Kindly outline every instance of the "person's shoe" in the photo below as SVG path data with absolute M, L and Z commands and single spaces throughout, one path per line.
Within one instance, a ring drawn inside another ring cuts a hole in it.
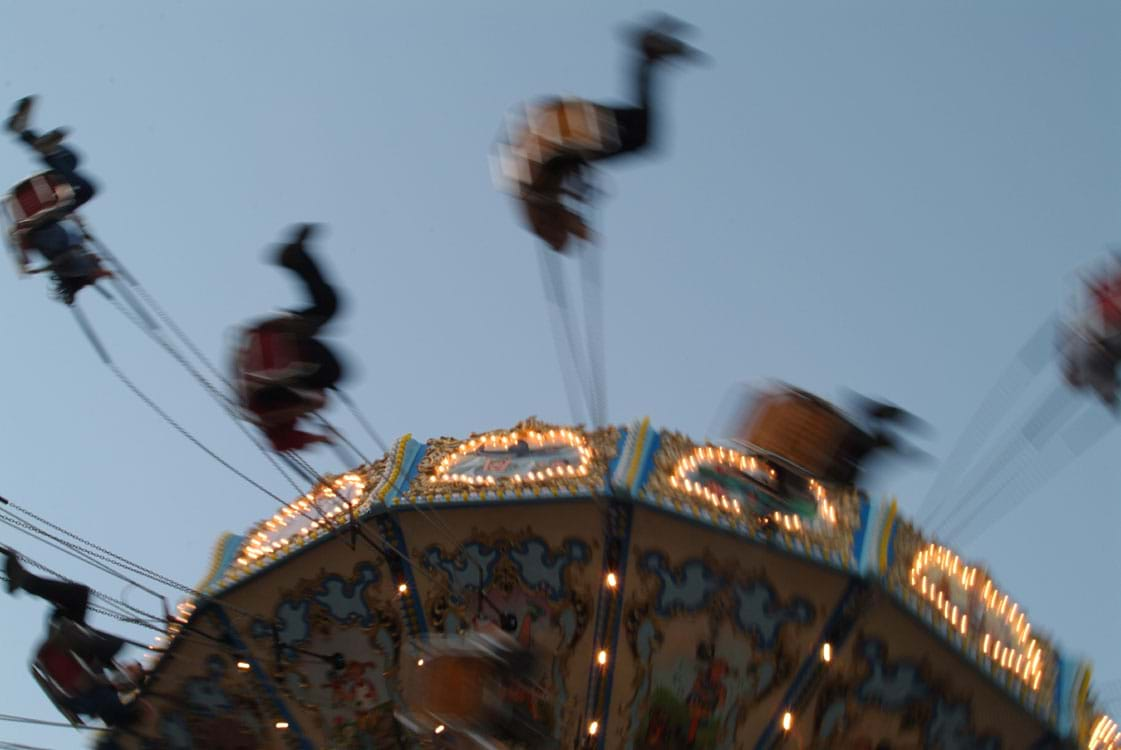
M 69 131 L 64 128 L 57 128 L 37 138 L 31 144 L 34 149 L 43 155 L 47 155 L 58 149 L 58 148 L 67 136 Z
M 28 96 L 19 100 L 14 107 L 13 113 L 6 122 L 6 126 L 8 130 L 14 133 L 22 133 L 28 129 L 30 116 L 34 102 L 34 96 Z
M 313 223 L 304 223 L 296 226 L 293 236 L 292 244 L 303 244 L 312 238 L 311 237 L 319 231 L 319 224 Z
M 19 589 L 26 576 L 26 571 L 20 563 L 17 554 L 11 549 L 0 547 L 0 554 L 5 556 L 4 574 L 7 579 L 6 588 L 9 594 L 13 593 Z
M 282 246 L 276 256 L 275 261 L 280 266 L 294 270 L 301 270 L 307 267 L 311 262 L 304 245 L 318 232 L 319 224 L 306 223 L 296 226 L 291 239 L 286 245 Z
M 684 42 L 680 37 L 688 34 L 694 29 L 691 25 L 670 16 L 661 14 L 654 17 L 643 27 L 634 30 L 638 48 L 647 60 L 656 61 L 678 58 L 688 59 L 697 62 L 707 61 L 707 56 Z

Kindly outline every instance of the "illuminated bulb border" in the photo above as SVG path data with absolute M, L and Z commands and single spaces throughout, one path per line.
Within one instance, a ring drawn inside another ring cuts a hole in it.
M 357 510 L 366 497 L 366 482 L 360 475 L 349 473 L 337 477 L 327 486 L 321 484 L 299 499 L 287 505 L 269 519 L 259 524 L 249 532 L 248 539 L 239 552 L 237 564 L 244 569 L 255 563 L 277 555 L 295 542 L 297 546 L 333 526 L 331 521 L 341 514 L 346 515 L 352 510 Z M 327 518 L 312 516 L 313 520 L 296 534 L 270 539 L 270 535 L 280 532 L 295 519 L 310 515 L 314 507 L 318 507 Z M 348 490 L 351 498 L 349 502 L 342 498 Z
M 910 585 L 955 630 L 966 638 L 978 624 L 969 622 L 969 614 L 950 602 L 936 582 L 927 574 L 933 568 L 949 579 L 957 581 L 965 591 L 978 596 L 986 608 L 985 619 L 991 615 L 1001 620 L 1014 632 L 1015 644 L 1003 643 L 993 634 L 987 631 L 978 632 L 977 637 L 983 635 L 980 652 L 994 664 L 1038 691 L 1043 673 L 1041 658 L 1042 650 L 1037 640 L 1030 638 L 1031 626 L 1017 603 L 1011 601 L 1006 593 L 1002 593 L 979 568 L 962 564 L 960 556 L 948 549 L 932 542 L 916 553 L 910 572 Z
M 239 571 L 248 571 L 251 567 L 273 558 L 293 545 L 299 546 L 330 528 L 332 524 L 320 518 L 316 518 L 296 535 L 269 540 L 269 533 L 277 533 L 302 514 L 309 513 L 315 504 L 329 520 L 352 509 L 356 511 L 366 498 L 366 481 L 357 474 L 349 473 L 335 478 L 329 486 L 319 485 L 311 492 L 284 507 L 275 515 L 254 527 L 247 535 L 249 541 L 243 544 L 239 551 L 234 570 L 227 574 L 227 580 Z M 154 649 L 166 649 L 180 632 L 197 607 L 192 601 L 184 600 L 177 605 L 178 621 L 168 624 L 168 634 L 172 637 L 166 644 L 164 635 L 155 636 L 146 655 L 157 661 L 163 655 Z M 320 505 L 325 498 L 333 501 L 329 508 Z M 348 488 L 352 491 L 348 502 L 342 498 Z
M 150 662 L 150 667 L 154 666 L 162 657 L 167 649 L 183 629 L 183 626 L 187 624 L 196 607 L 193 601 L 183 600 L 176 605 L 177 616 L 167 624 L 167 636 L 160 634 L 155 635 L 149 645 L 148 650 L 144 655 Z
M 744 513 L 739 501 L 719 491 L 715 492 L 689 478 L 689 473 L 695 471 L 703 464 L 716 464 L 729 467 L 747 474 L 762 473 L 774 478 L 776 471 L 760 459 L 730 448 L 709 445 L 696 447 L 689 455 L 679 459 L 669 479 L 673 488 L 707 502 L 715 508 L 738 516 Z M 837 507 L 830 502 L 823 486 L 815 480 L 810 479 L 809 485 L 817 501 L 819 517 L 834 525 L 837 520 Z M 772 515 L 776 523 L 789 531 L 801 531 L 803 524 L 798 514 L 784 514 L 776 510 Z
M 1116 722 L 1106 715 L 1102 715 L 1096 721 L 1086 746 L 1087 750 L 1118 750 L 1121 746 L 1121 731 Z
M 563 428 L 539 431 L 535 430 L 516 430 L 509 432 L 495 432 L 461 442 L 456 449 L 448 453 L 428 479 L 429 483 L 442 482 L 452 482 L 473 486 L 494 486 L 498 484 L 526 484 L 554 479 L 587 477 L 592 459 L 592 451 L 583 435 L 573 430 Z M 525 440 L 532 447 L 545 447 L 561 443 L 576 449 L 580 455 L 580 466 L 549 467 L 542 471 L 499 478 L 492 475 L 474 477 L 460 474 L 448 474 L 455 463 L 481 448 L 510 448 L 521 440 Z

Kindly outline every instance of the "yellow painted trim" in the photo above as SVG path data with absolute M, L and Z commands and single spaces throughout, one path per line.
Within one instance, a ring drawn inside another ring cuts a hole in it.
M 634 455 L 631 461 L 627 476 L 627 485 L 628 489 L 633 485 L 640 464 L 643 451 L 650 422 L 649 417 L 645 417 L 642 422 L 640 427 L 640 431 L 635 443 Z
M 226 546 L 236 535 L 227 531 L 219 537 L 212 550 L 210 562 L 206 574 L 197 588 L 203 590 L 214 582 L 213 580 L 218 573 L 220 564 L 223 557 Z M 243 549 L 244 541 L 238 545 L 238 552 L 239 556 Z M 236 566 L 236 557 L 234 563 Z
M 1076 735 L 1081 744 L 1088 739 L 1090 728 L 1087 724 L 1087 719 L 1093 719 L 1087 715 L 1086 711 L 1091 683 L 1092 669 L 1088 663 L 1082 665 L 1082 677 L 1078 688 L 1074 719 Z
M 391 488 L 395 486 L 402 466 L 407 445 L 411 437 L 411 433 L 405 435 L 399 440 L 393 467 L 386 483 L 378 494 L 378 499 L 383 501 Z
M 879 556 L 879 571 L 882 575 L 886 570 L 887 566 L 887 553 L 893 527 L 894 520 L 896 516 L 898 508 L 896 500 L 893 499 L 889 507 L 883 530 L 881 534 Z

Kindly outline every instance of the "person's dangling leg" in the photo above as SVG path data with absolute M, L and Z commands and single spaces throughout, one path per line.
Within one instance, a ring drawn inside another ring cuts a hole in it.
M 303 361 L 317 365 L 316 370 L 308 375 L 300 378 L 300 387 L 312 389 L 327 389 L 336 385 L 343 378 L 343 368 L 339 360 L 325 344 L 313 338 L 309 338 L 300 343 L 300 357 Z
M 324 278 L 318 266 L 304 245 L 315 230 L 314 225 L 305 224 L 298 227 L 292 241 L 281 248 L 276 260 L 278 264 L 294 272 L 303 282 L 312 302 L 311 307 L 291 312 L 309 322 L 309 333 L 314 333 L 332 319 L 338 311 L 339 301 L 338 296 L 334 289 Z
M 18 135 L 20 139 L 41 154 L 42 160 L 47 167 L 62 176 L 73 188 L 76 207 L 84 204 L 96 194 L 97 190 L 93 182 L 77 171 L 79 159 L 76 153 L 62 144 L 67 134 L 66 128 L 57 128 L 45 134 L 41 134 L 30 128 L 30 116 L 34 101 L 34 97 L 25 97 L 16 104 L 13 114 L 7 122 L 8 129 Z
M 614 110 L 615 115 L 618 141 L 615 149 L 605 151 L 601 154 L 591 158 L 590 161 L 600 161 L 609 159 L 616 156 L 643 150 L 649 143 L 649 113 L 646 108 L 638 107 L 618 108 Z
M 15 552 L 8 549 L 0 548 L 0 554 L 6 555 L 5 574 L 8 579 L 8 590 L 10 594 L 18 590 L 23 590 L 54 605 L 54 613 L 75 622 L 84 624 L 87 611 L 90 589 L 81 584 L 45 578 L 31 574 L 21 565 Z
M 74 192 L 75 209 L 83 205 L 95 196 L 97 189 L 95 184 L 86 176 L 76 170 L 80 159 L 75 152 L 59 143 L 48 150 L 41 152 L 44 164 L 63 177 L 70 185 Z

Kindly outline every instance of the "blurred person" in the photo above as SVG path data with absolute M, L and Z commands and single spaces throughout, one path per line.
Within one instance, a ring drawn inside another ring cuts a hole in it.
M 29 127 L 35 99 L 27 96 L 17 103 L 6 127 L 35 151 L 49 171 L 44 175 L 31 178 L 17 187 L 9 199 L 9 210 L 15 223 L 11 231 L 21 269 L 30 273 L 28 252 L 35 250 L 48 264 L 37 271 L 50 271 L 54 279 L 56 297 L 68 305 L 72 304 L 78 290 L 101 279 L 112 277 L 112 273 L 101 266 L 100 260 L 87 246 L 85 232 L 74 212 L 96 195 L 96 187 L 90 179 L 78 171 L 79 157 L 63 143 L 68 131 L 60 127 L 42 135 Z
M 518 161 L 517 193 L 531 230 L 555 251 L 563 252 L 571 236 L 589 240 L 590 231 L 582 217 L 565 204 L 565 198 L 587 201 L 586 167 L 590 164 L 646 151 L 654 144 L 655 118 L 660 109 L 654 82 L 654 71 L 659 64 L 675 58 L 698 59 L 701 54 L 674 36 L 687 28 L 681 21 L 664 16 L 632 33 L 634 104 L 627 106 L 606 106 L 579 100 L 553 100 L 528 109 L 526 127 L 513 137 L 508 153 Z
M 897 432 L 899 428 L 915 429 L 924 427 L 925 423 L 910 413 L 895 405 L 853 394 L 858 418 L 864 427 L 853 424 L 851 430 L 843 440 L 838 452 L 839 457 L 838 470 L 833 479 L 845 485 L 858 486 L 874 459 L 886 454 L 915 458 L 919 458 L 926 455 L 904 442 Z
M 1109 409 L 1117 409 L 1120 384 L 1117 373 L 1118 365 L 1121 361 L 1121 265 L 1115 257 L 1108 272 L 1084 280 L 1085 296 L 1080 302 L 1080 309 L 1073 319 L 1060 322 L 1057 333 L 1057 344 L 1063 378 L 1073 389 L 1092 391 Z
M 1104 336 L 1096 332 L 1095 327 L 1083 321 L 1060 326 L 1058 344 L 1063 378 L 1073 389 L 1092 391 L 1109 409 L 1116 409 L 1118 404 L 1118 393 L 1121 386 L 1117 373 L 1118 364 L 1121 359 L 1121 335 Z
M 430 637 L 424 646 L 425 665 L 419 673 L 424 678 L 405 693 L 409 712 L 404 724 L 429 738 L 437 724 L 441 726 L 436 743 L 441 748 L 512 748 L 516 747 L 555 748 L 558 742 L 550 736 L 547 718 L 536 711 L 540 701 L 548 699 L 532 675 L 539 671 L 542 655 L 516 638 L 517 618 L 510 614 L 502 614 L 497 622 L 485 617 L 475 617 L 472 628 L 462 635 Z
M 296 227 L 290 242 L 280 248 L 273 262 L 291 271 L 300 279 L 310 298 L 310 305 L 259 322 L 245 332 L 235 360 L 236 380 L 243 407 L 278 452 L 295 451 L 315 443 L 331 443 L 330 437 L 297 429 L 299 420 L 316 412 L 326 404 L 326 391 L 334 387 L 344 376 L 343 366 L 335 355 L 317 336 L 336 314 L 339 303 L 337 293 L 325 279 L 305 245 L 315 230 L 314 225 L 304 224 Z
M 78 716 L 97 717 L 110 727 L 127 726 L 135 722 L 149 707 L 139 701 L 124 702 L 121 695 L 136 689 L 145 672 L 138 663 L 121 666 L 115 662 L 115 658 L 127 641 L 92 628 L 85 623 L 91 590 L 84 585 L 35 576 L 24 568 L 13 550 L 0 547 L 0 554 L 6 558 L 4 567 L 8 594 L 24 591 L 51 604 L 47 636 L 36 649 L 33 671 L 40 685 L 59 709 L 73 721 Z
M 774 474 L 772 486 L 781 497 L 793 494 L 813 495 L 812 489 L 803 483 L 809 479 L 845 486 L 858 486 L 875 458 L 890 453 L 916 458 L 926 455 L 905 442 L 899 435 L 900 428 L 913 430 L 925 427 L 925 423 L 897 406 L 851 393 L 851 399 L 855 404 L 854 413 L 846 414 L 833 404 L 803 390 L 779 382 L 774 390 L 756 395 L 739 406 L 730 437 L 738 443 L 774 456 L 782 461 L 772 461 Z

